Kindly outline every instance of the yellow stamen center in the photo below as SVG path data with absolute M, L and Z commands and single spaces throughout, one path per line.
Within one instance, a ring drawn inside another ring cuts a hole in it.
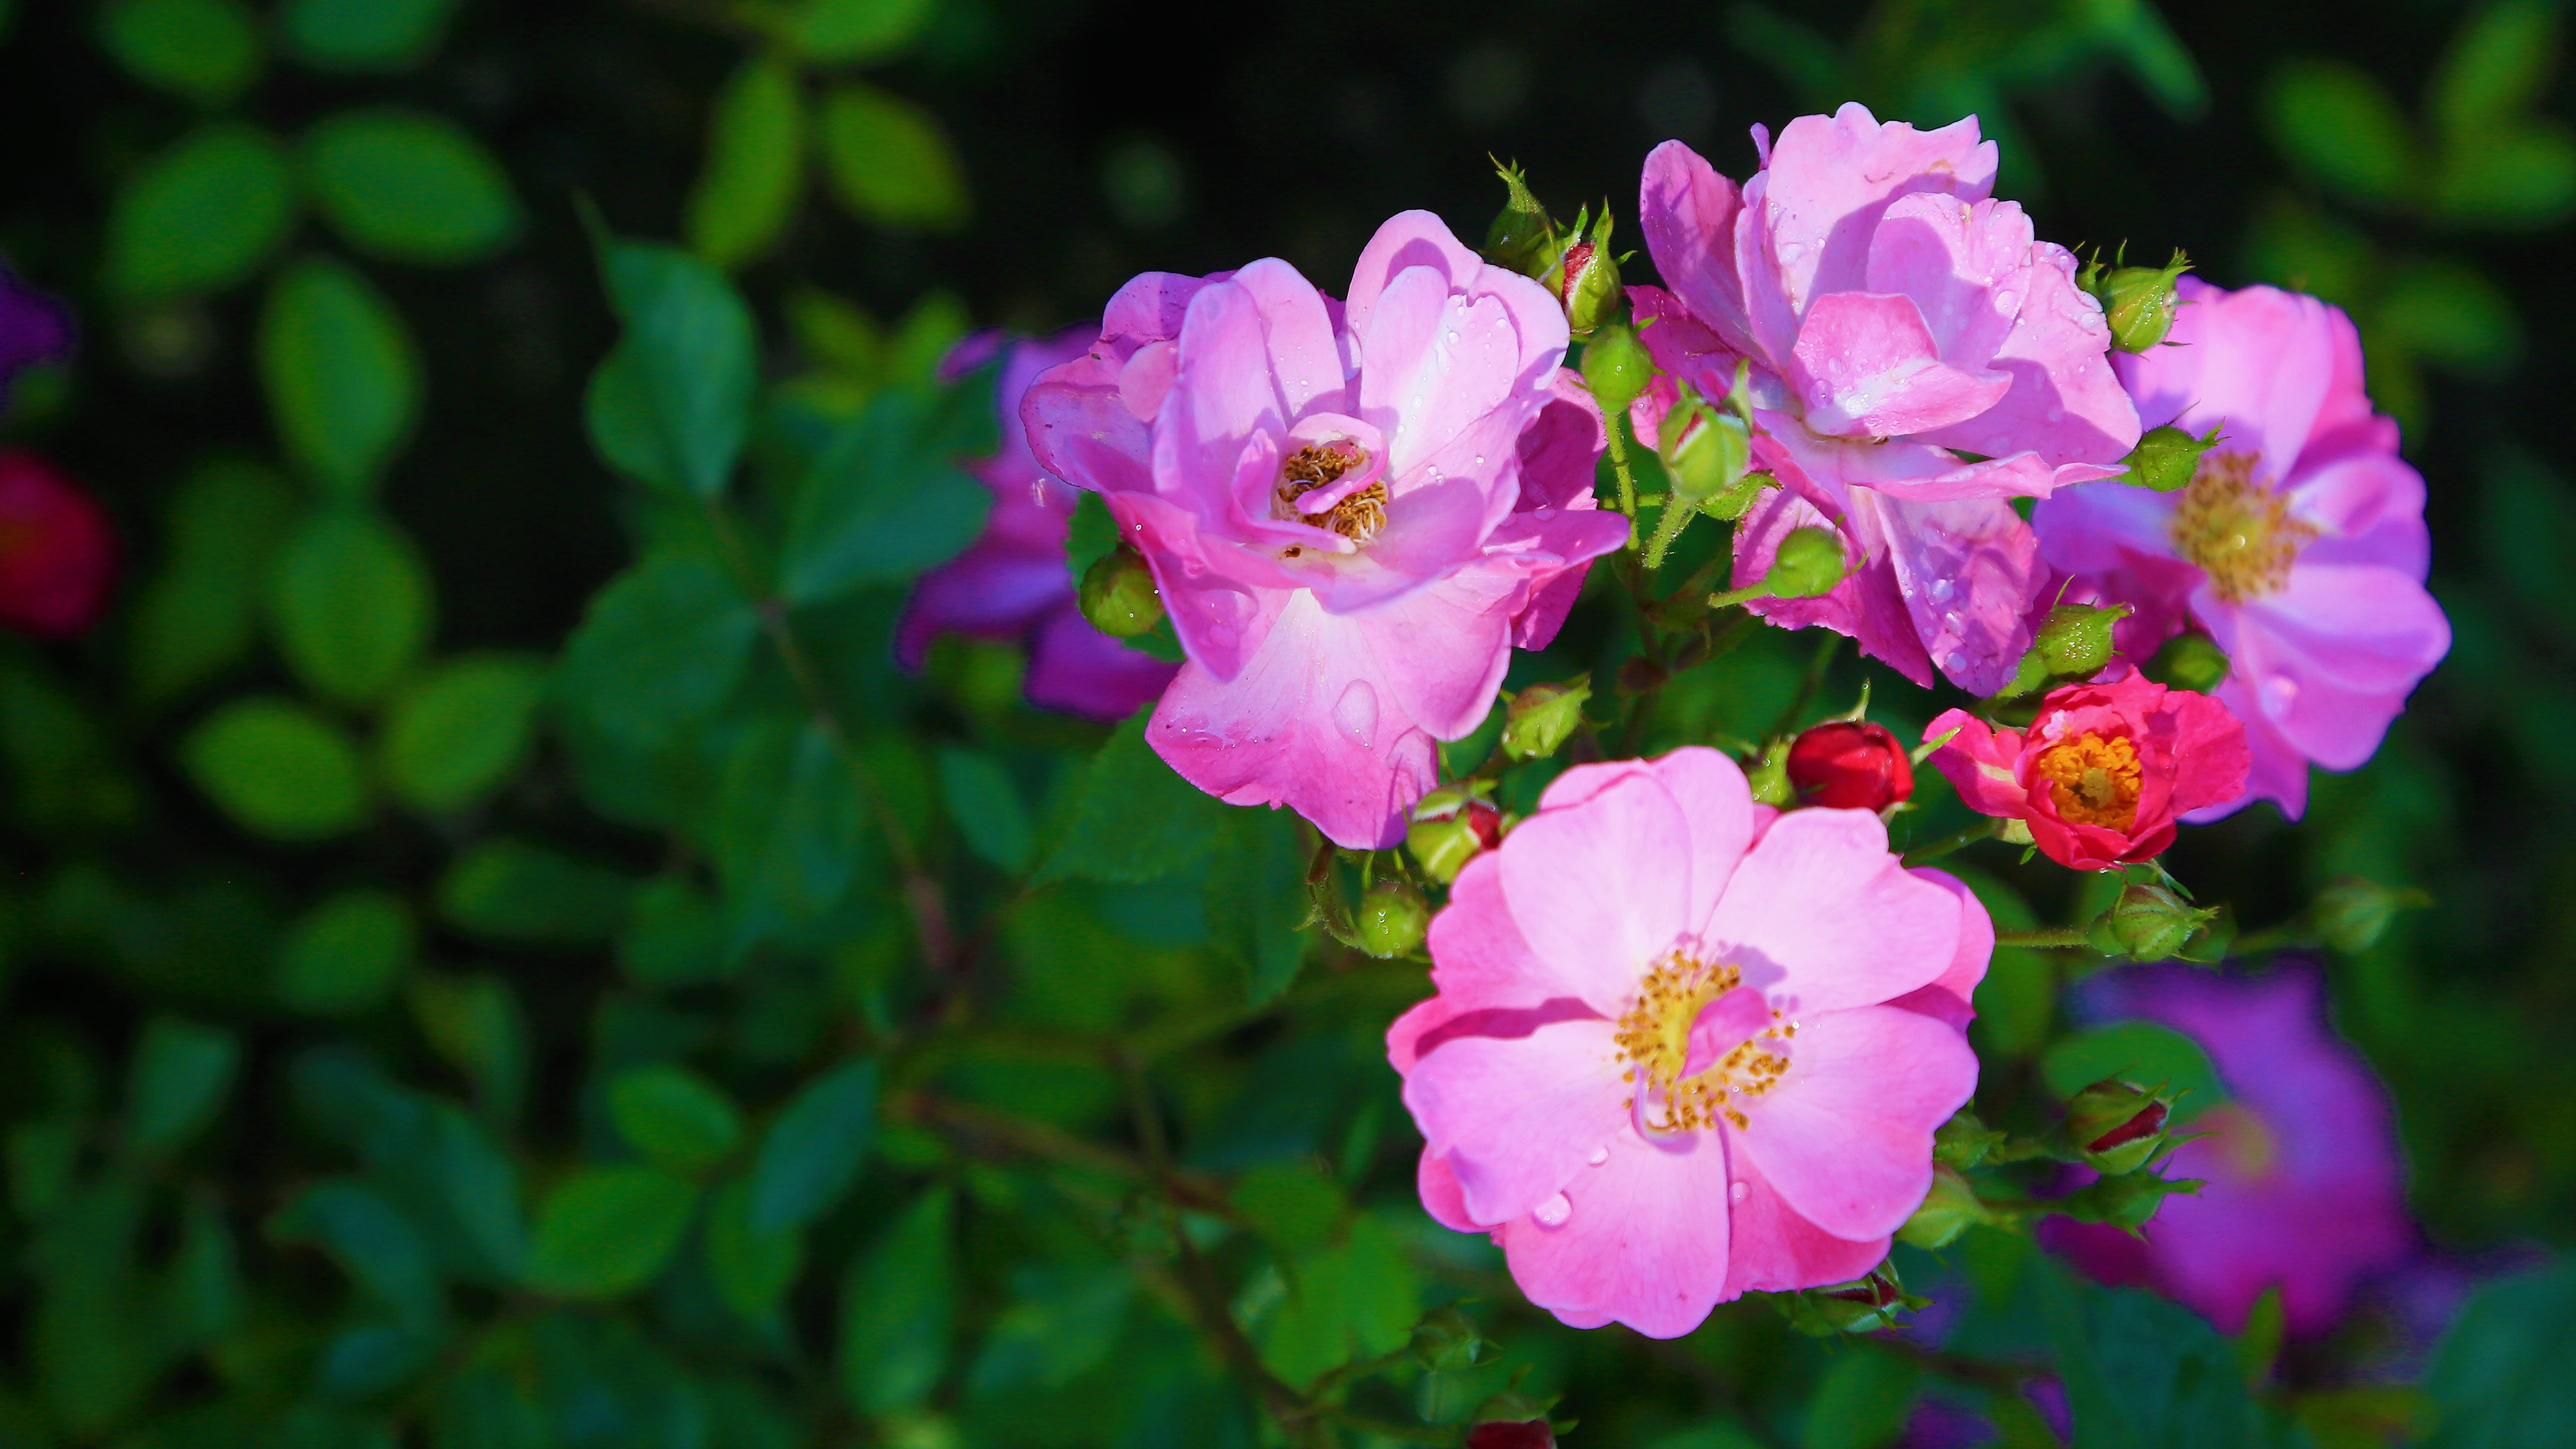
M 2124 833 L 2134 826 L 2141 785 L 2142 767 L 2133 744 L 2125 737 L 2107 737 L 2089 732 L 2045 750 L 2035 761 L 2038 774 L 2050 781 L 2051 796 L 2063 821 L 2101 826 Z
M 1676 1132 L 1714 1126 L 1721 1118 L 1740 1131 L 1750 1124 L 1735 1099 L 1756 1100 L 1776 1087 L 1789 1065 L 1788 1058 L 1763 1044 L 1793 1038 L 1797 1028 L 1772 1011 L 1772 1024 L 1703 1071 L 1685 1078 L 1691 1028 L 1703 1007 L 1741 985 L 1741 972 L 1732 965 L 1706 965 L 1679 946 L 1650 964 L 1634 1003 L 1617 1023 L 1618 1059 L 1631 1064 L 1622 1076 L 1634 1089 L 1648 1091 L 1648 1108 L 1661 1107 L 1662 1118 L 1645 1123 L 1654 1132 Z
M 2238 452 L 2213 452 L 2203 457 L 2171 520 L 2171 535 L 2179 552 L 2204 571 L 2220 601 L 2233 606 L 2280 590 L 2299 552 L 2319 534 L 2315 526 L 2290 516 L 2286 498 L 2256 480 L 2257 455 Z
M 1273 517 L 1319 526 L 1360 546 L 1366 546 L 1384 526 L 1389 495 L 1383 482 L 1372 483 L 1317 516 L 1300 513 L 1294 505 L 1303 495 L 1330 485 L 1367 461 L 1366 453 L 1346 441 L 1307 444 L 1286 460 L 1274 496 Z M 1294 558 L 1304 550 L 1294 544 L 1284 552 Z

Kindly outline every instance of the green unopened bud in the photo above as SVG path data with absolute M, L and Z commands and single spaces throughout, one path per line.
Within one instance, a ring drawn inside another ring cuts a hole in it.
M 1431 1310 L 1415 1326 L 1409 1347 L 1412 1356 L 1424 1369 L 1436 1372 L 1453 1372 L 1472 1367 L 1479 1356 L 1482 1340 L 1474 1325 L 1455 1309 L 1444 1307 Z
M 1659 455 L 1664 463 L 1674 496 L 1685 504 L 1706 508 L 1739 491 L 1749 463 L 1749 434 L 1741 419 L 1694 400 L 1668 413 L 1659 436 Z
M 2207 434 L 2197 437 L 2178 427 L 2167 425 L 2146 431 L 2125 461 L 2129 470 L 2115 481 L 2140 486 L 2159 492 L 2174 492 L 2185 488 L 2196 474 L 2202 456 L 2220 442 L 2220 429 L 2214 425 Z
M 2232 666 L 2229 658 L 2207 635 L 2185 632 L 2167 641 L 2141 671 L 2154 681 L 2175 688 L 2206 694 L 2215 691 L 2228 675 Z
M 1506 756 L 1518 763 L 1547 758 L 1555 754 L 1582 724 L 1582 708 L 1591 695 L 1588 674 L 1562 684 L 1534 684 L 1520 691 L 1510 702 L 1500 744 Z
M 2168 1179 L 2152 1172 L 2134 1171 L 2127 1174 L 2107 1175 L 2067 1196 L 2049 1201 L 2049 1209 L 2080 1221 L 2106 1223 L 2136 1235 L 2155 1215 L 2165 1198 L 2176 1193 L 2195 1193 L 2202 1185 L 2201 1181 Z
M 1407 847 L 1427 875 L 1440 884 L 1448 884 L 1475 854 L 1497 847 L 1501 838 L 1501 817 L 1493 805 L 1472 795 L 1465 785 L 1451 784 L 1432 791 L 1416 804 L 1407 836 Z
M 1550 283 L 1564 305 L 1570 330 L 1577 336 L 1588 336 L 1593 330 L 1616 317 L 1625 298 L 1617 260 L 1609 247 L 1614 220 L 1606 204 L 1589 234 L 1567 244 Z
M 2139 962 L 2161 961 L 2181 952 L 2195 934 L 2217 918 L 2216 908 L 2194 908 L 2163 886 L 2133 883 L 2125 888 L 2113 906 L 2088 927 L 2088 942 L 2105 955 L 2124 956 Z
M 1156 585 L 1144 560 L 1134 550 L 1122 545 L 1099 558 L 1087 569 L 1079 587 L 1079 606 L 1085 618 L 1103 633 L 1118 638 L 1130 638 L 1150 631 L 1165 617 Z
M 2008 1133 L 1986 1128 L 1970 1110 L 1962 1109 L 1935 1131 L 1934 1154 L 1937 1163 L 1960 1169 L 1974 1168 L 1996 1147 L 2006 1141 Z
M 1507 187 L 1507 201 L 1488 229 L 1482 254 L 1489 260 L 1526 276 L 1542 278 L 1557 260 L 1559 249 L 1555 224 L 1527 186 L 1522 172 L 1515 166 L 1497 164 L 1497 172 Z
M 2419 890 L 2394 890 L 2363 878 L 2343 877 L 2328 885 L 2313 901 L 2312 913 L 2318 935 L 2328 947 L 2348 955 L 2367 951 L 2379 941 L 2400 911 L 2430 905 L 2431 897 Z
M 1782 598 L 1807 598 L 1820 596 L 1832 590 L 1846 575 L 1845 555 L 1840 540 L 1823 528 L 1808 526 L 1793 529 L 1778 545 L 1772 565 L 1763 578 L 1763 586 L 1772 596 Z
M 2165 268 L 2117 267 L 2106 271 L 2097 263 L 2086 269 L 2084 281 L 2102 306 L 2115 348 L 2130 352 L 2143 352 L 2166 339 L 2177 305 L 2176 279 L 2192 265 L 2179 249 Z
M 1990 1222 L 1993 1216 L 1961 1174 L 1949 1167 L 1936 1165 L 1930 1190 L 1925 1199 L 1897 1233 L 1898 1238 L 1921 1249 L 1935 1250 L 1948 1246 L 1970 1226 Z
M 1899 1312 L 1925 1306 L 1925 1300 L 1906 1294 L 1892 1264 L 1883 1264 L 1869 1276 L 1854 1282 L 1777 1296 L 1775 1300 L 1795 1330 L 1816 1337 L 1873 1331 L 1895 1325 Z
M 1354 914 L 1360 948 L 1380 960 L 1409 955 L 1419 949 L 1424 941 L 1430 913 L 1428 905 L 1419 889 L 1402 880 L 1382 880 L 1373 885 L 1362 897 Z
M 1746 772 L 1752 796 L 1759 803 L 1785 809 L 1795 804 L 1796 792 L 1787 770 L 1787 756 L 1794 742 L 1788 738 L 1772 742 Z
M 2105 1176 L 2125 1175 L 2146 1165 L 2165 1144 L 2173 1095 L 2167 1088 L 2147 1089 L 2119 1079 L 2107 1079 L 2081 1090 L 2070 1102 L 2064 1129 L 2066 1141 L 2084 1163 Z
M 1615 417 L 1626 409 L 1650 387 L 1655 370 L 1652 358 L 1634 328 L 1625 321 L 1609 321 L 1599 326 L 1585 344 L 1581 364 L 1583 378 L 1611 426 L 1616 426 Z
M 2127 604 L 2109 606 L 2061 605 L 2054 607 L 2034 635 L 2033 649 L 2054 676 L 2088 679 L 2106 667 L 2113 655 L 2115 625 L 2133 611 Z

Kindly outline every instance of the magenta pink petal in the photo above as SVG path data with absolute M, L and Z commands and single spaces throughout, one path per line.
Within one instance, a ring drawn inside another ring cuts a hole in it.
M 1873 813 L 1855 810 L 1807 809 L 1786 813 L 1742 859 L 1706 931 L 1709 947 L 1743 967 L 1745 983 L 1762 988 L 1793 1015 L 1809 1015 L 1884 1001 L 1928 984 L 1949 969 L 1960 932 L 1960 905 L 1948 891 L 1909 876 L 1887 849 L 1885 829 Z M 1516 910 L 1523 897 L 1511 889 Z
M 1917 635 L 1935 666 L 1953 682 L 1977 695 L 1992 695 L 2008 682 L 2032 638 L 2029 622 L 2044 575 L 2037 536 L 2006 501 L 1994 499 L 1922 503 L 1865 491 L 1854 496 L 1854 514 L 1872 516 L 1887 543 L 1889 559 Z
M 1481 1222 L 1499 1222 L 1528 1213 L 1559 1191 L 1625 1125 L 1631 1086 L 1621 1081 L 1613 1023 L 1596 1018 L 1550 1022 L 1518 1037 L 1458 1035 L 1422 1054 L 1403 1083 L 1403 1099 L 1430 1146 L 1450 1159 L 1470 1216 Z
M 1417 1167 L 1417 1191 L 1428 1215 L 1443 1226 L 1459 1232 L 1485 1231 L 1485 1225 L 1476 1223 L 1467 1213 L 1462 1193 L 1448 1161 L 1426 1145 L 1419 1156 Z
M 1533 951 L 1606 1017 L 1620 1014 L 1648 964 L 1671 948 L 1686 928 L 1691 878 L 1688 827 L 1672 794 L 1649 774 L 1633 774 L 1601 789 L 1579 810 L 1543 811 L 1520 824 L 1501 846 L 1501 880 L 1512 917 Z
M 1891 1234 L 1920 1204 L 1931 1182 L 1931 1132 L 1965 1104 L 1976 1088 L 1977 1061 L 1958 1030 L 1924 1015 L 1885 1006 L 1864 1006 L 1848 1010 L 1805 1013 L 1789 1046 L 1790 1066 L 1767 1095 L 1740 1101 L 1751 1125 L 1730 1133 L 1731 1150 L 1750 1159 L 1797 1213 L 1838 1238 L 1863 1240 Z
M 1876 1268 L 1886 1258 L 1891 1243 L 1887 1235 L 1856 1241 L 1835 1237 L 1796 1213 L 1755 1163 L 1739 1152 L 1732 1155 L 1730 1267 L 1722 1298 L 1730 1300 L 1745 1293 L 1789 1291 L 1856 1281 Z
M 1677 749 L 1652 762 L 1650 768 L 1679 805 L 1689 834 L 1691 859 L 1691 895 L 1685 918 L 1685 930 L 1704 934 L 1737 867 L 1752 845 L 1754 803 L 1741 768 L 1722 752 L 1701 745 Z
M 1741 285 L 1735 270 L 1732 237 L 1741 203 L 1738 189 L 1689 146 L 1677 140 L 1662 142 L 1648 157 L 1642 174 L 1638 218 L 1657 271 L 1696 316 L 1743 348 L 1751 346 Z
M 1496 1231 L 1514 1277 L 1533 1303 L 1579 1327 L 1617 1320 L 1651 1338 L 1676 1338 L 1696 1328 L 1725 1294 L 1729 1248 L 1726 1151 L 1719 1134 L 1706 1132 L 1650 1144 L 1624 1128 L 1598 1166 L 1582 1168 L 1564 1188 L 1562 1210 L 1514 1218 Z
M 1880 439 L 1932 431 L 1986 412 L 2011 388 L 2010 379 L 2000 374 L 1966 371 L 1942 361 L 1932 335 L 1913 299 L 1899 294 L 1840 292 L 1817 299 L 1808 312 L 1789 361 L 1788 380 L 1804 401 L 1806 427 L 1831 437 Z

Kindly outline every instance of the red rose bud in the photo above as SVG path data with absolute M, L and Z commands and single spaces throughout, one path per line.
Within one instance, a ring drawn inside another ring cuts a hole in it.
M 1618 315 L 1624 296 L 1617 260 L 1608 247 L 1614 219 L 1605 205 L 1597 223 L 1591 226 L 1590 235 L 1569 243 L 1546 281 L 1565 307 L 1571 332 L 1584 337 Z M 1578 216 L 1575 230 L 1578 236 L 1585 230 L 1586 217 Z
M 1912 773 L 1908 751 L 1891 732 L 1879 724 L 1855 721 L 1831 721 L 1803 731 L 1789 750 L 1786 765 L 1789 780 L 1801 803 L 1816 806 L 1877 811 L 1911 797 Z
M 1470 796 L 1464 786 L 1448 785 L 1428 793 L 1415 807 L 1405 843 L 1424 871 L 1433 881 L 1447 885 L 1476 854 L 1495 848 L 1501 841 L 1501 815 L 1490 803 Z
M 2066 1139 L 2083 1162 L 2106 1177 L 2131 1173 L 2146 1165 L 2162 1146 L 2170 1115 L 2171 1094 L 2165 1089 L 2150 1090 L 2116 1079 L 2107 1079 L 2081 1091 L 2070 1101 L 2065 1128 Z
M 1543 1418 L 1519 1422 L 1495 1421 L 1479 1424 L 1470 1429 L 1466 1441 L 1467 1449 L 1554 1449 L 1555 1441 L 1550 1424 Z
M 104 512 L 90 494 L 29 452 L 0 452 L 0 624 L 39 637 L 67 637 L 84 632 L 98 620 L 106 603 L 114 567 L 114 541 Z

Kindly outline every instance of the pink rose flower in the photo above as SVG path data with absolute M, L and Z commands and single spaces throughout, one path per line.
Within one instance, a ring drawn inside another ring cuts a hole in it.
M 2174 1028 L 2203 1046 L 2231 1100 L 2192 1112 L 2186 1096 L 2177 1135 L 2188 1137 L 2165 1170 L 2167 1176 L 2204 1181 L 2198 1194 L 2167 1197 L 2141 1240 L 2109 1227 L 2049 1218 L 2042 1226 L 2043 1240 L 2104 1282 L 2147 1284 L 2204 1314 L 2223 1332 L 2238 1333 L 2262 1292 L 2278 1285 L 2290 1332 L 2311 1336 L 2333 1328 L 2361 1280 L 2410 1258 L 2418 1239 L 2405 1205 L 2403 1160 L 2387 1096 L 2366 1065 L 2327 1024 L 2323 985 L 2315 969 L 2297 965 L 2250 977 L 2227 977 L 2199 968 L 2164 965 L 2126 969 L 2087 985 L 2082 1014 L 2095 1021 L 2146 1019 Z
M 1926 742 L 1955 731 L 1929 758 L 1970 808 L 1986 815 L 2025 821 L 2040 851 L 2069 869 L 2102 870 L 2151 858 L 2172 845 L 2182 815 L 2233 801 L 2244 791 L 2250 762 L 2246 728 L 2221 703 L 2205 695 L 2167 688 L 2131 671 L 2112 681 L 2060 687 L 2046 695 L 2030 730 L 1997 729 L 1960 709 L 1949 710 L 1926 726 Z
M 2036 237 L 2018 204 L 1990 198 L 1997 153 L 1970 118 L 1931 132 L 1879 121 L 1859 105 L 1790 122 L 1775 146 L 1756 128 L 1764 165 L 1740 190 L 1681 142 L 1660 145 L 1646 163 L 1639 208 L 1651 255 L 1670 290 L 1633 289 L 1658 364 L 1713 399 L 1728 392 L 1737 359 L 1750 361 L 1757 464 L 1782 480 L 1738 536 L 1737 585 L 1759 581 L 1779 537 L 1795 526 L 1829 526 L 1842 534 L 1855 573 L 1828 596 L 1753 606 L 1787 628 L 1824 624 L 1928 687 L 1934 669 L 1981 695 L 2000 688 L 2030 641 L 2026 618 L 2041 575 L 2027 528 L 2004 500 L 2116 475 L 2139 435 L 2138 419 L 2105 358 L 2110 338 L 2097 303 L 2076 286 L 2073 255 Z
M 1123 719 L 1160 695 L 1179 667 L 1153 658 L 1095 629 L 1079 611 L 1065 550 L 1076 491 L 1042 471 L 1028 445 L 1018 406 L 1032 379 L 1049 368 L 1085 355 L 1094 329 L 1085 325 L 1046 339 L 1009 340 L 996 331 L 975 335 L 954 349 L 941 370 L 954 377 L 1005 353 L 997 388 L 1000 446 L 995 454 L 968 467 L 995 495 L 984 533 L 963 554 L 918 580 L 896 633 L 897 658 L 907 670 L 917 670 L 933 638 L 947 632 L 1024 642 L 1029 652 L 1023 692 L 1033 705 L 1103 720 Z
M 1963 1033 L 1993 945 L 1991 921 L 1960 883 L 1936 871 L 1903 869 L 1871 812 L 1812 808 L 1783 814 L 1755 805 L 1740 769 L 1713 749 L 1684 748 L 1660 759 L 1573 767 L 1549 786 L 1536 813 L 1462 871 L 1428 935 L 1436 995 L 1399 1018 L 1387 1037 L 1407 1105 L 1425 1138 L 1418 1183 L 1426 1211 L 1447 1227 L 1492 1234 L 1529 1299 L 1574 1327 L 1619 1321 L 1653 1337 L 1679 1336 L 1739 1294 L 1844 1283 L 1872 1270 L 1931 1184 L 1931 1133 L 1972 1095 L 1978 1068 Z
M 0 625 L 43 638 L 69 637 L 87 631 L 105 611 L 115 568 L 115 542 L 106 514 L 92 495 L 31 452 L 0 451 Z
M 2227 293 L 2186 276 L 2169 343 L 2117 362 L 2146 424 L 2222 435 L 2186 489 L 2169 494 L 2109 483 L 2072 490 L 2038 506 L 2033 519 L 2048 562 L 2078 581 L 2069 598 L 2130 602 L 2138 611 L 2116 635 L 2125 656 L 2142 661 L 2189 623 L 2206 631 L 2233 662 L 2216 696 L 2246 722 L 2254 751 L 2250 792 L 2209 812 L 2213 816 L 2266 797 L 2295 819 L 2304 811 L 2309 763 L 2346 771 L 2367 762 L 2415 685 L 2446 655 L 2451 636 L 2445 616 L 2423 585 L 2429 562 L 2423 478 L 2397 456 L 2396 424 L 2371 410 L 2357 331 L 2345 313 L 2313 298 L 2260 286 Z
M 1598 414 L 1559 366 L 1569 337 L 1561 308 L 1536 282 L 1482 262 L 1429 213 L 1409 212 L 1387 221 L 1360 257 L 1346 302 L 1334 301 L 1276 258 L 1207 279 L 1147 273 L 1117 294 L 1089 355 L 1041 375 L 1022 408 L 1042 468 L 1101 495 L 1150 567 L 1189 659 L 1157 708 L 1147 737 L 1179 774 L 1232 804 L 1288 804 L 1345 847 L 1390 847 L 1403 837 L 1407 809 L 1436 782 L 1436 741 L 1462 738 L 1484 720 L 1514 643 L 1537 648 L 1555 633 L 1588 560 L 1625 542 L 1628 521 L 1593 504 L 1590 462 L 1602 446 Z

